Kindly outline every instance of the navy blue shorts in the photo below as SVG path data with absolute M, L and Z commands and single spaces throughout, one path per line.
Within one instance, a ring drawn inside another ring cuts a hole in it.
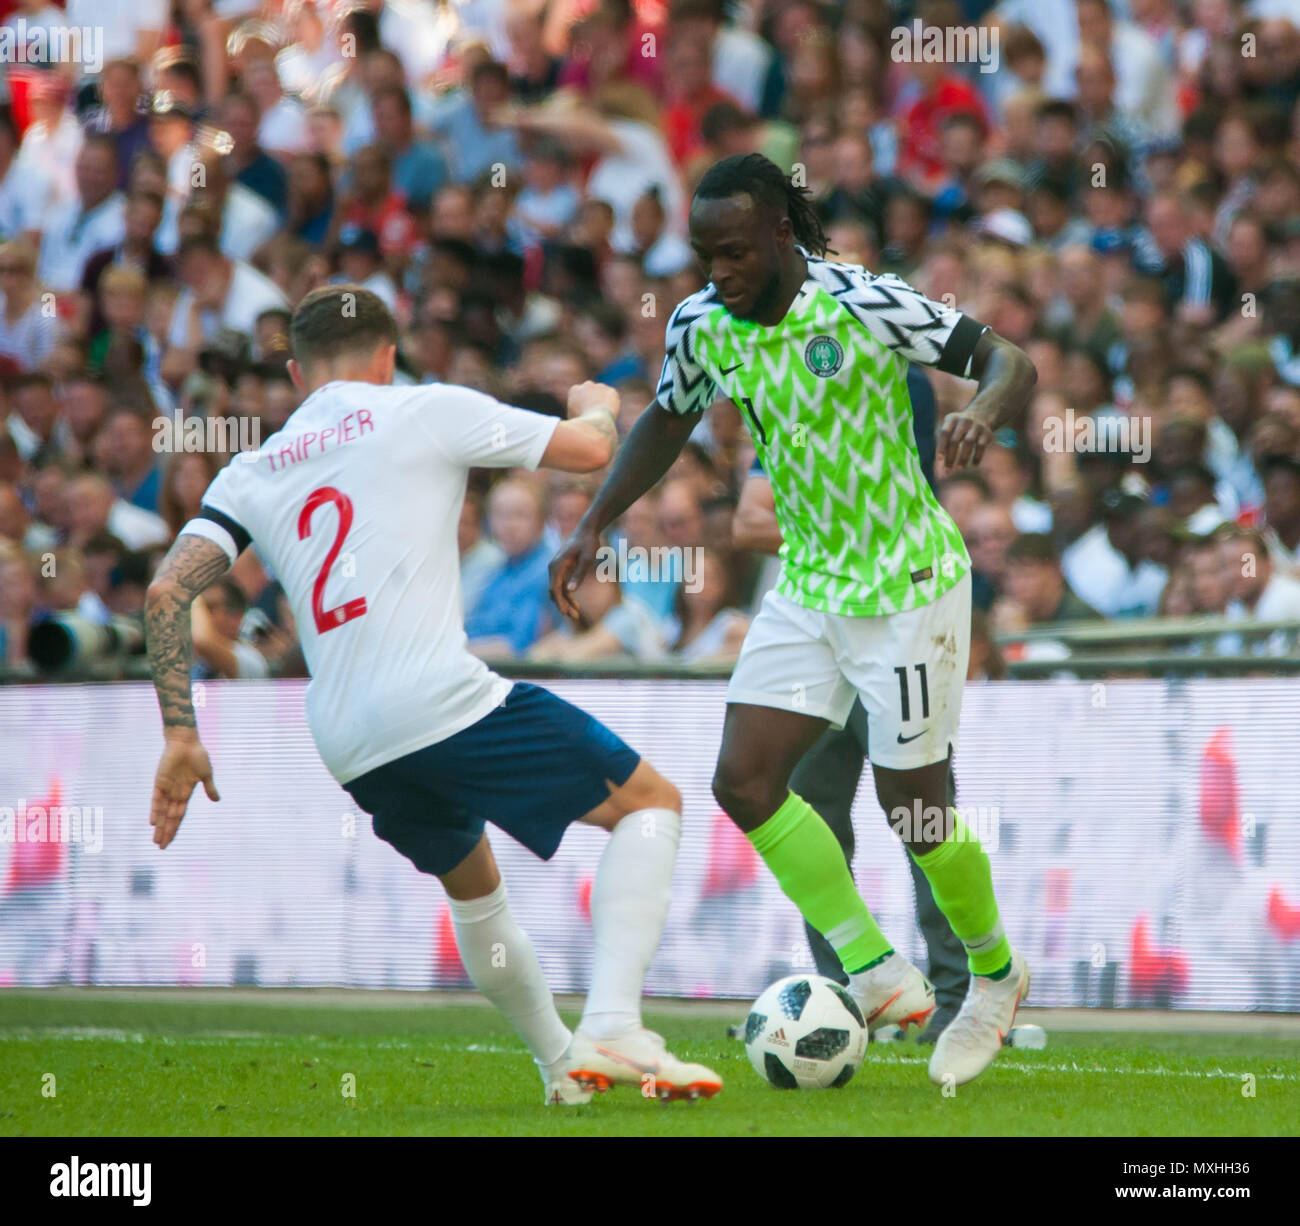
M 594 717 L 543 688 L 516 682 L 503 704 L 476 723 L 449 738 L 386 763 L 344 785 L 360 807 L 372 816 L 374 830 L 424 872 L 440 876 L 454 868 L 476 847 L 488 820 L 545 860 L 555 854 L 567 827 L 609 798 L 608 781 L 619 787 L 627 781 L 641 757 Z

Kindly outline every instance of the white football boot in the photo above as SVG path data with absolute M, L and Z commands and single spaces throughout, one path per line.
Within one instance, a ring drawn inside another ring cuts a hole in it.
M 642 1028 L 614 1039 L 599 1039 L 588 1035 L 580 1029 L 575 1033 L 567 1055 L 570 1078 L 585 1089 L 604 1092 L 616 1085 L 636 1087 L 644 1097 L 664 1100 L 710 1098 L 722 1089 L 722 1078 L 705 1066 L 680 1060 L 667 1050 L 664 1039 L 655 1032 Z
M 850 976 L 849 991 L 861 1009 L 870 1035 L 886 1025 L 895 1025 L 905 1032 L 912 1025 L 924 1027 L 935 1010 L 934 988 L 918 969 L 896 952 L 869 970 Z
M 592 1098 L 592 1090 L 583 1086 L 571 1077 L 566 1069 L 557 1075 L 549 1077 L 543 1074 L 545 1089 L 545 1106 L 579 1106 L 589 1104 Z
M 1018 952 L 1012 951 L 1011 970 L 1002 980 L 993 980 L 983 975 L 972 975 L 965 1000 L 957 1016 L 939 1037 L 929 1064 L 930 1079 L 937 1085 L 962 1085 L 976 1078 L 996 1057 L 1012 1027 L 1018 1007 L 1029 992 L 1030 976 L 1026 963 Z

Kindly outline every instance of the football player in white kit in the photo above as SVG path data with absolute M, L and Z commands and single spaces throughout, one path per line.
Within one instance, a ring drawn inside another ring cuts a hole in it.
M 211 762 L 199 739 L 191 697 L 190 603 L 253 541 L 290 601 L 309 672 L 306 716 L 325 766 L 373 819 L 374 831 L 445 886 L 463 963 L 475 986 L 509 1018 L 539 1066 L 549 1104 L 578 1104 L 614 1084 L 634 1085 L 648 1098 L 712 1096 L 722 1085 L 711 1069 L 678 1060 L 640 1020 L 641 989 L 666 917 L 681 820 L 678 790 L 598 721 L 542 688 L 501 678 L 468 651 L 460 608 L 457 527 L 469 467 L 485 466 L 589 472 L 607 465 L 617 446 L 617 392 L 594 382 L 571 389 L 568 421 L 512 408 L 476 391 L 447 385 L 393 387 L 398 326 L 380 299 L 357 286 L 343 284 L 309 293 L 292 316 L 290 374 L 306 397 L 280 432 L 223 468 L 205 494 L 200 515 L 184 527 L 147 592 L 146 621 L 149 661 L 163 717 L 165 742 L 150 806 L 155 844 L 171 843 L 197 782 L 217 801 Z M 486 819 L 546 859 L 555 852 L 568 825 L 577 819 L 610 832 L 590 894 L 595 960 L 583 1017 L 575 1034 L 560 1020 L 530 940 L 514 921 L 484 827 Z

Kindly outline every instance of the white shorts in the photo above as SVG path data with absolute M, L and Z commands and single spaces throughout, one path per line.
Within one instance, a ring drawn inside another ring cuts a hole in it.
M 971 585 L 969 573 L 938 600 L 918 608 L 886 616 L 852 617 L 809 610 L 772 590 L 767 593 L 745 639 L 728 688 L 727 701 L 801 712 L 843 726 L 857 697 L 861 699 L 868 715 L 870 761 L 875 765 L 897 769 L 909 769 L 942 761 L 957 747 L 962 693 L 967 674 L 971 619 Z

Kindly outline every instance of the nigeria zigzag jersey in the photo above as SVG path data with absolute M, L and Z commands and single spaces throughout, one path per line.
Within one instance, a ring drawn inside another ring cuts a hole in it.
M 852 616 L 884 615 L 928 604 L 953 587 L 971 567 L 961 535 L 932 492 L 920 468 L 905 380 L 908 360 L 966 377 L 983 326 L 956 310 L 930 300 L 894 275 L 875 276 L 858 266 L 818 259 L 805 253 L 809 273 L 782 322 L 770 327 L 732 317 L 711 285 L 679 303 L 667 326 L 666 357 L 657 392 L 658 405 L 677 414 L 701 413 L 719 396 L 729 397 L 743 413 L 773 489 L 776 514 L 784 539 L 777 591 L 807 608 Z

